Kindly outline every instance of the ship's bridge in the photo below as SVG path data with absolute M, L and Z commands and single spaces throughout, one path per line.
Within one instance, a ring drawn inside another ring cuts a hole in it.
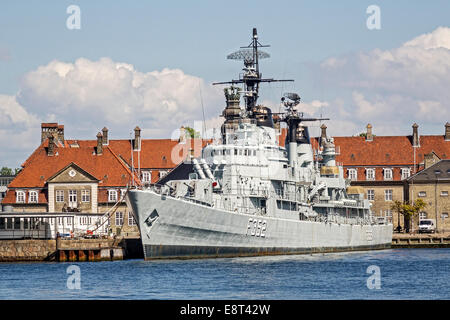
M 212 165 L 239 164 L 262 165 L 267 165 L 269 161 L 287 162 L 287 153 L 285 148 L 278 145 L 277 141 L 278 137 L 275 129 L 269 127 L 259 126 L 252 122 L 241 122 L 237 130 L 225 133 L 225 144 L 213 144 L 206 146 L 203 150 L 202 158 Z

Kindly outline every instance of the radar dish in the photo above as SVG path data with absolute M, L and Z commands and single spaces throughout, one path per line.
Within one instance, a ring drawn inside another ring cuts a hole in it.
M 293 101 L 299 101 L 301 100 L 300 96 L 296 93 L 286 93 L 283 95 L 286 99 L 287 98 Z
M 228 55 L 227 58 L 228 59 L 238 60 L 251 61 L 253 60 L 253 50 L 251 49 L 242 49 L 240 50 L 235 52 Z M 269 57 L 271 56 L 267 53 L 262 51 L 258 51 L 258 59 L 270 58 Z

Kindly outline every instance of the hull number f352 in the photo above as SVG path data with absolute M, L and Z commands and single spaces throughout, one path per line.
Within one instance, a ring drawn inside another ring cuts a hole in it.
M 265 238 L 266 234 L 267 221 L 265 220 L 253 218 L 249 218 L 246 231 L 246 235 Z

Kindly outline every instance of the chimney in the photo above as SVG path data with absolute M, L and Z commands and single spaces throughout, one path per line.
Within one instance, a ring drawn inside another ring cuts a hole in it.
M 185 126 L 181 126 L 180 130 L 180 134 L 179 141 L 180 143 L 184 143 L 186 139 L 186 131 L 184 127 Z
M 58 139 L 58 127 L 59 127 L 57 123 L 41 123 L 41 143 L 51 136 L 52 136 L 56 139 Z
M 324 145 L 326 141 L 327 137 L 327 133 L 326 132 L 327 126 L 324 124 L 322 124 L 320 128 L 321 128 L 321 134 L 320 141 L 320 145 Z
M 63 145 L 64 143 L 64 125 L 58 125 L 58 129 L 57 132 L 58 136 L 58 140 L 62 142 Z
M 366 141 L 373 141 L 372 127 L 373 126 L 369 123 L 366 128 L 367 128 L 366 137 Z
M 445 135 L 444 137 L 445 141 L 450 141 L 450 124 L 448 121 L 445 125 Z
M 413 147 L 419 147 L 420 144 L 418 132 L 418 126 L 415 122 L 412 126 L 413 130 Z
M 48 144 L 47 155 L 50 156 L 54 156 L 55 154 L 55 148 L 56 146 L 54 142 L 54 136 L 52 135 L 51 134 L 48 138 Z
M 102 134 L 99 132 L 97 135 L 97 148 L 96 146 L 97 155 L 101 155 L 103 150 L 102 140 L 103 138 Z
M 109 144 L 108 139 L 108 130 L 105 126 L 102 130 L 103 135 L 102 142 L 103 145 L 107 145 Z
M 133 150 L 140 150 L 141 145 L 141 141 L 140 132 L 141 130 L 137 125 L 135 129 L 134 128 L 135 133 L 135 137 L 134 141 Z

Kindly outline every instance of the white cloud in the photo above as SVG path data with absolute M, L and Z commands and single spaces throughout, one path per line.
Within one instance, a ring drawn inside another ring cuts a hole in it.
M 385 128 L 384 134 L 396 134 L 398 127 L 408 128 L 414 121 L 419 124 L 443 124 L 449 120 L 450 82 L 450 28 L 440 27 L 430 33 L 422 35 L 404 43 L 401 47 L 385 50 L 376 49 L 369 52 L 363 52 L 351 54 L 340 57 L 331 57 L 321 63 L 316 73 L 320 84 L 325 88 L 340 89 L 340 94 L 335 98 L 347 101 L 339 113 L 330 109 L 332 115 L 339 115 L 342 120 L 350 121 L 362 128 L 369 122 L 376 126 Z
M 208 119 L 215 117 L 222 111 L 223 101 L 223 93 L 221 89 L 205 83 L 201 78 L 186 74 L 180 69 L 164 69 L 160 71 L 142 72 L 135 69 L 131 64 L 115 62 L 108 58 L 92 61 L 81 57 L 73 63 L 53 61 L 28 73 L 23 77 L 18 94 L 14 96 L 0 95 L 0 124 L 11 135 L 17 136 L 16 128 L 20 125 L 22 134 L 32 129 L 34 136 L 27 137 L 32 141 L 32 149 L 26 142 L 23 147 L 24 158 L 40 143 L 39 137 L 40 122 L 58 122 L 65 125 L 67 138 L 90 139 L 95 138 L 96 131 L 106 126 L 110 128 L 111 138 L 126 138 L 136 125 L 140 125 L 144 137 L 149 138 L 169 137 L 172 131 L 184 124 L 203 120 L 202 103 L 205 107 L 205 115 Z M 8 145 L 8 138 L 3 135 L 0 139 L 0 146 Z M 71 131 L 74 136 L 70 136 Z

